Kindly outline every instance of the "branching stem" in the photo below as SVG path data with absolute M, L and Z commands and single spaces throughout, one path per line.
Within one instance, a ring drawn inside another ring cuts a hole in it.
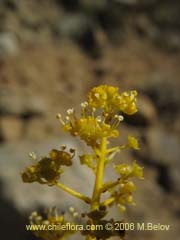
M 63 190 L 73 196 L 77 198 L 82 200 L 88 204 L 92 203 L 91 202 L 91 199 L 88 197 L 74 190 L 59 182 L 56 184 L 57 187 Z

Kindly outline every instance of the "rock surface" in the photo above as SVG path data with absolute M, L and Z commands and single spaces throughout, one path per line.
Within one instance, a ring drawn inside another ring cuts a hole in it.
M 133 1 L 99 1 L 81 0 L 77 1 L 67 0 L 37 1 L 2 0 L 0 4 L 0 167 L 0 223 L 2 230 L 1 235 L 3 239 L 35 239 L 22 229 L 31 210 L 55 205 L 65 209 L 74 204 L 79 209 L 86 207 L 67 195 L 56 189 L 36 184 L 23 184 L 19 175 L 22 168 L 30 163 L 27 156 L 28 152 L 34 151 L 40 154 L 47 153 L 51 146 L 59 146 L 61 142 L 77 146 L 81 152 L 85 148 L 80 143 L 66 137 L 59 131 L 59 123 L 54 119 L 58 112 L 65 113 L 66 109 L 74 107 L 78 113 L 79 104 L 85 100 L 86 94 L 91 87 L 101 84 L 111 84 L 119 87 L 121 91 L 129 89 L 137 89 L 139 98 L 138 104 L 139 112 L 131 118 L 125 117 L 125 124 L 122 124 L 120 142 L 126 139 L 126 135 L 131 133 L 139 137 L 141 149 L 138 153 L 122 153 L 116 161 L 135 159 L 145 167 L 145 180 L 137 183 L 137 193 L 135 199 L 138 207 L 130 207 L 124 218 L 130 221 L 141 221 L 166 223 L 171 225 L 171 231 L 130 232 L 126 239 L 147 239 L 160 240 L 179 239 L 179 206 L 180 180 L 179 175 L 180 167 L 179 162 L 180 106 L 179 81 L 180 71 L 179 64 L 180 60 L 179 1 L 168 0 L 164 1 L 153 0 Z M 76 162 L 74 168 L 66 175 L 61 178 L 70 185 L 76 185 L 77 190 L 90 194 L 93 181 L 93 176 Z M 106 174 L 107 180 L 114 177 L 114 172 L 109 169 Z M 115 209 L 111 212 L 119 218 L 123 217 Z M 9 230 L 10 224 L 14 228 Z

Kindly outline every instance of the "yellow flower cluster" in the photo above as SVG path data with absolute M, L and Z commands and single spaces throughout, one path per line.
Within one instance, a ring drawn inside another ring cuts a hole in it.
M 136 106 L 136 99 L 137 93 L 136 91 L 124 92 L 121 94 L 118 93 L 118 88 L 106 85 L 102 85 L 94 88 L 89 92 L 87 102 L 81 103 L 81 116 L 80 118 L 75 115 L 74 109 L 67 110 L 67 115 L 64 121 L 59 113 L 57 116 L 60 120 L 64 130 L 70 132 L 70 134 L 74 136 L 78 136 L 88 144 L 86 145 L 95 146 L 103 137 L 110 138 L 115 138 L 119 136 L 118 126 L 121 121 L 123 121 L 123 116 L 117 114 L 121 111 L 127 114 L 133 114 L 137 111 Z
M 37 163 L 26 168 L 21 174 L 22 180 L 27 183 L 34 182 L 38 182 L 42 184 L 47 184 L 52 185 L 56 183 L 60 177 L 60 176 L 63 172 L 62 166 L 68 166 L 72 165 L 72 159 L 74 155 L 74 149 L 70 149 L 70 153 L 65 151 L 63 145 L 62 150 L 58 150 L 54 149 L 49 152 L 49 156 L 41 158 Z
M 88 154 L 84 154 L 84 155 L 79 156 L 80 160 L 80 162 L 83 166 L 84 164 L 95 171 L 95 165 L 93 160 L 94 160 L 92 155 Z
M 133 199 L 132 193 L 137 189 L 132 181 L 128 181 L 128 179 L 132 177 L 136 177 L 140 179 L 143 179 L 143 168 L 141 167 L 134 161 L 132 165 L 127 164 L 123 164 L 115 165 L 115 170 L 120 176 L 119 181 L 118 188 L 119 189 L 110 191 L 111 192 L 111 196 L 118 205 L 120 211 L 125 211 L 126 209 L 126 203 L 130 204 L 134 204 Z
M 65 127 L 72 135 L 78 136 L 83 140 L 89 145 L 93 145 L 97 140 L 102 138 L 105 137 L 118 137 L 119 132 L 115 129 L 112 129 L 110 125 L 103 122 L 98 121 L 98 118 L 95 118 L 91 116 L 86 116 L 88 117 L 77 119 L 75 120 L 73 124 L 66 124 Z
M 127 143 L 123 145 L 109 146 L 111 142 L 111 138 L 117 138 L 119 135 L 119 125 L 123 120 L 125 115 L 131 115 L 137 112 L 136 103 L 137 91 L 131 91 L 119 93 L 119 88 L 106 85 L 101 85 L 92 89 L 89 93 L 86 101 L 81 104 L 81 112 L 79 116 L 76 114 L 74 109 L 68 109 L 64 120 L 59 113 L 57 116 L 64 130 L 69 133 L 74 137 L 78 137 L 91 147 L 91 152 L 82 154 L 79 158 L 81 164 L 93 170 L 95 177 L 94 185 L 91 198 L 59 181 L 60 177 L 63 172 L 63 166 L 71 166 L 75 152 L 74 148 L 67 151 L 65 146 L 62 146 L 60 150 L 54 149 L 49 152 L 48 156 L 43 157 L 38 161 L 35 155 L 31 153 L 31 157 L 35 160 L 35 163 L 24 170 L 21 175 L 24 182 L 38 182 L 42 184 L 54 185 L 64 191 L 90 205 L 90 212 L 86 215 L 88 225 L 100 224 L 105 224 L 109 221 L 104 219 L 108 212 L 108 207 L 116 204 L 122 210 L 126 210 L 126 204 L 133 204 L 133 199 L 132 195 L 136 188 L 134 184 L 129 178 L 136 177 L 143 180 L 143 168 L 136 163 L 135 161 L 131 164 L 122 163 L 114 166 L 115 171 L 119 175 L 116 181 L 110 181 L 104 182 L 104 175 L 106 166 L 111 163 L 114 158 L 121 150 L 131 148 L 135 150 L 139 149 L 138 140 L 134 137 L 129 135 Z M 46 221 L 35 212 L 30 217 L 30 224 L 65 224 L 64 215 L 58 215 L 56 211 L 49 211 Z M 113 236 L 123 236 L 125 232 L 109 231 L 103 232 L 91 230 L 80 232 L 89 239 L 107 239 Z M 62 231 L 37 231 L 36 235 L 46 240 L 57 240 L 64 239 L 70 232 Z M 109 191 L 109 196 L 103 200 L 101 195 Z M 77 212 L 73 212 L 73 216 L 77 216 Z
M 65 221 L 65 217 L 63 213 L 59 215 L 56 209 L 57 208 L 52 208 L 47 212 L 47 216 L 45 220 L 41 215 L 40 215 L 36 212 L 32 212 L 29 218 L 31 226 L 36 225 L 41 226 L 45 229 L 43 230 L 37 230 L 33 231 L 35 235 L 39 238 L 46 240 L 59 240 L 64 239 L 75 232 L 70 228 L 66 230 L 61 230 L 61 225 L 66 225 L 67 221 Z M 48 230 L 48 225 L 50 228 L 54 227 L 53 228 Z
M 118 90 L 120 90 L 116 87 L 106 85 L 103 85 L 96 87 L 91 90 L 88 96 L 88 101 L 90 106 L 96 108 L 96 109 L 100 108 L 103 109 L 104 113 L 113 114 L 118 112 L 121 111 L 129 115 L 131 115 L 137 112 L 136 103 L 135 105 L 136 101 L 137 92 L 135 91 L 124 92 L 121 94 L 119 94 Z
M 120 210 L 121 211 L 125 211 L 126 209 L 126 203 L 130 204 L 134 204 L 133 199 L 132 193 L 136 190 L 136 188 L 133 182 L 131 181 L 127 182 L 126 182 L 120 185 L 118 191 L 115 191 L 112 195 L 115 199 L 115 201 L 117 204 Z
M 115 166 L 115 169 L 118 174 L 120 174 L 121 178 L 126 179 L 130 177 L 136 177 L 140 179 L 143 179 L 143 168 L 141 167 L 134 161 L 132 165 L 126 164 L 120 164 Z

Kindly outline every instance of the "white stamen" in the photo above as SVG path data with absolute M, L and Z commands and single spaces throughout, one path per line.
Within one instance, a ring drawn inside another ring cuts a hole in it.
M 86 108 L 88 106 L 88 102 L 83 102 L 80 104 L 82 108 Z
M 59 112 L 56 116 L 57 119 L 61 119 L 62 117 L 60 113 Z
M 120 120 L 120 122 L 124 120 L 124 117 L 121 115 L 115 115 L 114 117 L 118 119 L 119 122 Z
M 95 93 L 95 97 L 98 98 L 99 98 L 100 94 L 99 96 L 99 93 Z
M 66 145 L 62 144 L 64 145 L 61 145 L 61 149 L 64 150 L 66 149 Z
M 70 207 L 69 210 L 72 214 L 75 210 L 74 207 Z
M 123 184 L 120 184 L 121 189 L 122 188 L 126 185 L 122 183 Z
M 72 108 L 67 110 L 67 114 L 70 115 L 74 113 L 74 109 Z
M 102 121 L 101 116 L 97 116 L 96 120 L 98 121 L 96 122 L 101 122 Z
M 125 92 L 124 93 L 123 95 L 127 97 L 129 96 L 129 93 Z
M 29 155 L 29 157 L 33 159 L 34 160 L 38 159 L 37 158 L 36 154 L 34 152 L 30 152 Z
M 59 112 L 56 116 L 57 120 L 58 118 L 59 120 L 63 126 L 64 124 L 65 126 L 64 120 L 63 122 L 62 117 L 60 113 Z

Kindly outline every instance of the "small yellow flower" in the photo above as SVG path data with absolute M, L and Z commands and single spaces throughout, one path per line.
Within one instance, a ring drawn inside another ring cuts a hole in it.
M 143 179 L 143 167 L 140 167 L 134 160 L 132 168 L 132 176 L 135 176 L 140 179 Z
M 138 141 L 135 137 L 131 136 L 128 136 L 128 142 L 127 146 L 135 150 L 138 150 L 139 149 L 139 145 Z
M 99 119 L 92 116 L 88 116 L 83 118 L 78 119 L 74 119 L 74 121 L 72 122 L 68 122 L 64 125 L 64 129 L 67 131 L 69 131 L 72 135 L 77 136 L 78 136 L 83 140 L 89 145 L 95 145 L 99 139 L 103 138 L 104 137 L 110 138 L 111 137 L 118 137 L 119 133 L 118 130 L 111 128 L 111 126 L 110 125 L 103 122 L 99 122 Z
M 122 176 L 123 178 L 130 175 L 132 171 L 132 167 L 130 165 L 126 164 L 118 164 L 120 165 L 116 165 L 115 168 L 116 172 Z
M 112 115 L 118 112 L 119 111 L 121 111 L 129 115 L 131 115 L 137 112 L 136 104 L 136 100 L 137 92 L 135 91 L 124 92 L 121 94 L 118 93 L 119 89 L 116 87 L 105 85 L 100 85 L 100 86 L 93 88 L 90 92 L 88 96 L 88 102 L 90 107 L 98 109 L 99 108 L 103 109 L 104 113 L 106 113 L 110 115 Z
M 127 200 L 128 205 L 129 204 L 133 204 L 133 197 L 130 193 L 130 195 L 128 195 Z
M 126 183 L 120 185 L 119 189 L 113 193 L 112 192 L 112 197 L 114 197 L 116 202 L 116 203 L 122 208 L 120 209 L 125 211 L 126 207 L 124 206 L 127 204 L 134 204 L 133 199 L 132 192 L 136 190 L 136 188 L 133 182 L 131 181 L 127 182 L 124 182 Z
M 132 181 L 128 181 L 130 182 L 125 183 L 123 187 L 122 187 L 120 191 L 122 192 L 120 193 L 131 193 L 136 190 L 136 188 L 133 182 Z
M 90 168 L 94 170 L 95 170 L 95 165 L 94 167 L 93 159 L 92 155 L 88 154 L 84 154 L 84 155 L 79 156 L 80 160 L 80 163 L 83 165 L 84 164 L 88 166 Z
M 125 178 L 134 177 L 134 176 L 140 179 L 143 179 L 143 168 L 141 167 L 134 161 L 132 165 L 124 164 L 120 164 L 115 166 L 115 169 L 117 173 L 121 175 L 122 178 Z
M 137 112 L 136 101 L 137 91 L 130 91 L 128 92 L 124 92 L 119 96 L 121 97 L 118 97 L 119 110 L 129 115 L 131 115 Z
M 119 96 L 118 92 L 118 88 L 116 87 L 105 85 L 100 85 L 100 86 L 93 88 L 90 92 L 88 96 L 88 102 L 90 106 L 96 108 L 100 108 L 104 109 L 105 112 L 110 112 L 114 109 L 113 108 L 118 96 Z

